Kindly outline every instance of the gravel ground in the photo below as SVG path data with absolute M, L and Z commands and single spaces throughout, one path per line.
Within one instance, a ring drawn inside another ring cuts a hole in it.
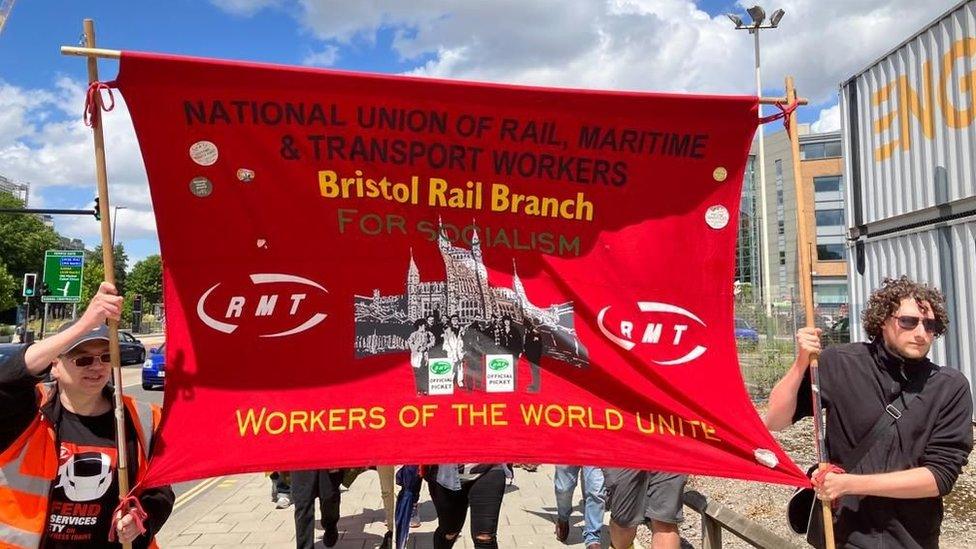
M 793 533 L 786 524 L 785 509 L 792 489 L 784 486 L 711 477 L 690 477 L 688 484 L 688 490 L 697 490 L 713 501 L 717 501 L 737 512 L 755 521 L 780 536 L 794 541 L 795 547 L 809 547 L 804 538 Z M 940 545 L 943 549 L 960 549 L 976 547 L 973 536 L 976 531 L 976 466 L 972 458 L 958 479 L 953 491 L 945 500 L 945 516 L 942 526 Z M 809 418 L 777 434 L 776 437 L 785 450 L 802 469 L 815 461 L 812 445 L 812 429 Z M 698 514 L 685 506 L 685 520 L 681 527 L 682 538 L 686 542 L 685 547 L 701 547 L 701 522 Z M 752 547 L 726 530 L 723 534 L 723 547 Z M 642 526 L 637 537 L 645 547 L 650 547 L 650 532 Z

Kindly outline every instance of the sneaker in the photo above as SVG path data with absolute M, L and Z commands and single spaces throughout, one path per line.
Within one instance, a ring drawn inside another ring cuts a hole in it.
M 323 537 L 323 545 L 326 547 L 331 547 L 335 546 L 338 540 L 338 530 L 336 526 L 332 526 L 325 529 Z
M 392 549 L 392 544 L 393 532 L 387 531 L 381 543 L 378 547 L 378 549 Z
M 410 527 L 416 528 L 421 526 L 421 520 L 419 516 L 419 506 L 415 504 L 412 509 L 410 520 Z
M 275 507 L 278 509 L 284 509 L 292 505 L 292 502 L 288 494 L 279 494 L 276 503 Z

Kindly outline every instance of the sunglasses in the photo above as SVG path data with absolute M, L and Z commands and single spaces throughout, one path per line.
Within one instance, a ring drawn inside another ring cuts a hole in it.
M 926 332 L 932 333 L 940 332 L 943 327 L 942 323 L 937 319 L 923 318 L 916 316 L 905 315 L 894 317 L 896 320 L 899 327 L 905 330 L 914 330 L 921 321 Z
M 111 364 L 111 357 L 110 353 L 101 354 L 101 355 L 91 356 L 82 356 L 69 359 L 78 367 L 88 367 L 93 365 L 97 358 L 103 364 Z

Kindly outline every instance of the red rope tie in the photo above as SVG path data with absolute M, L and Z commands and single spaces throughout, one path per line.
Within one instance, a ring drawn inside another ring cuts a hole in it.
M 827 468 L 819 469 L 814 473 L 812 478 L 813 484 L 817 485 L 823 483 L 827 473 L 843 474 L 847 473 L 842 468 L 836 465 L 832 464 L 828 464 Z
M 786 105 L 779 103 L 775 103 L 774 106 L 778 108 L 780 112 L 764 117 L 759 119 L 760 124 L 765 124 L 782 118 L 785 129 L 789 134 L 790 128 L 789 117 L 798 107 L 798 103 L 795 99 L 790 105 Z
M 109 542 L 115 542 L 117 534 L 117 524 L 119 519 L 126 514 L 132 517 L 138 530 L 140 535 L 144 534 L 147 530 L 143 524 L 148 515 L 144 510 L 139 501 L 135 496 L 129 495 L 121 500 L 114 512 L 109 533 Z
M 812 475 L 812 484 L 819 487 L 824 481 L 827 473 L 846 474 L 845 470 L 838 466 L 833 464 L 828 464 L 827 468 L 819 469 Z M 839 499 L 836 499 L 831 502 L 831 507 L 835 509 L 839 506 Z
M 106 83 L 105 82 L 95 81 L 90 84 L 87 90 L 85 103 L 84 120 L 86 126 L 94 128 L 98 126 L 100 122 L 100 112 L 103 111 L 107 112 L 113 110 L 115 105 L 113 93 L 111 88 L 115 85 L 114 81 Z M 101 94 L 102 90 L 107 91 L 110 104 L 106 107 Z

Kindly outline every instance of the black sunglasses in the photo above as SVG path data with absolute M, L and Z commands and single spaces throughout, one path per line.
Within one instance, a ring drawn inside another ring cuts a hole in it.
M 88 367 L 93 365 L 96 358 L 98 358 L 101 363 L 106 364 L 111 364 L 111 354 L 109 353 L 93 356 L 82 356 L 71 359 L 72 362 L 78 367 Z
M 916 316 L 904 315 L 895 317 L 900 328 L 907 330 L 914 330 L 921 321 L 926 332 L 931 333 L 940 332 L 943 327 L 942 323 L 937 319 L 923 318 Z

